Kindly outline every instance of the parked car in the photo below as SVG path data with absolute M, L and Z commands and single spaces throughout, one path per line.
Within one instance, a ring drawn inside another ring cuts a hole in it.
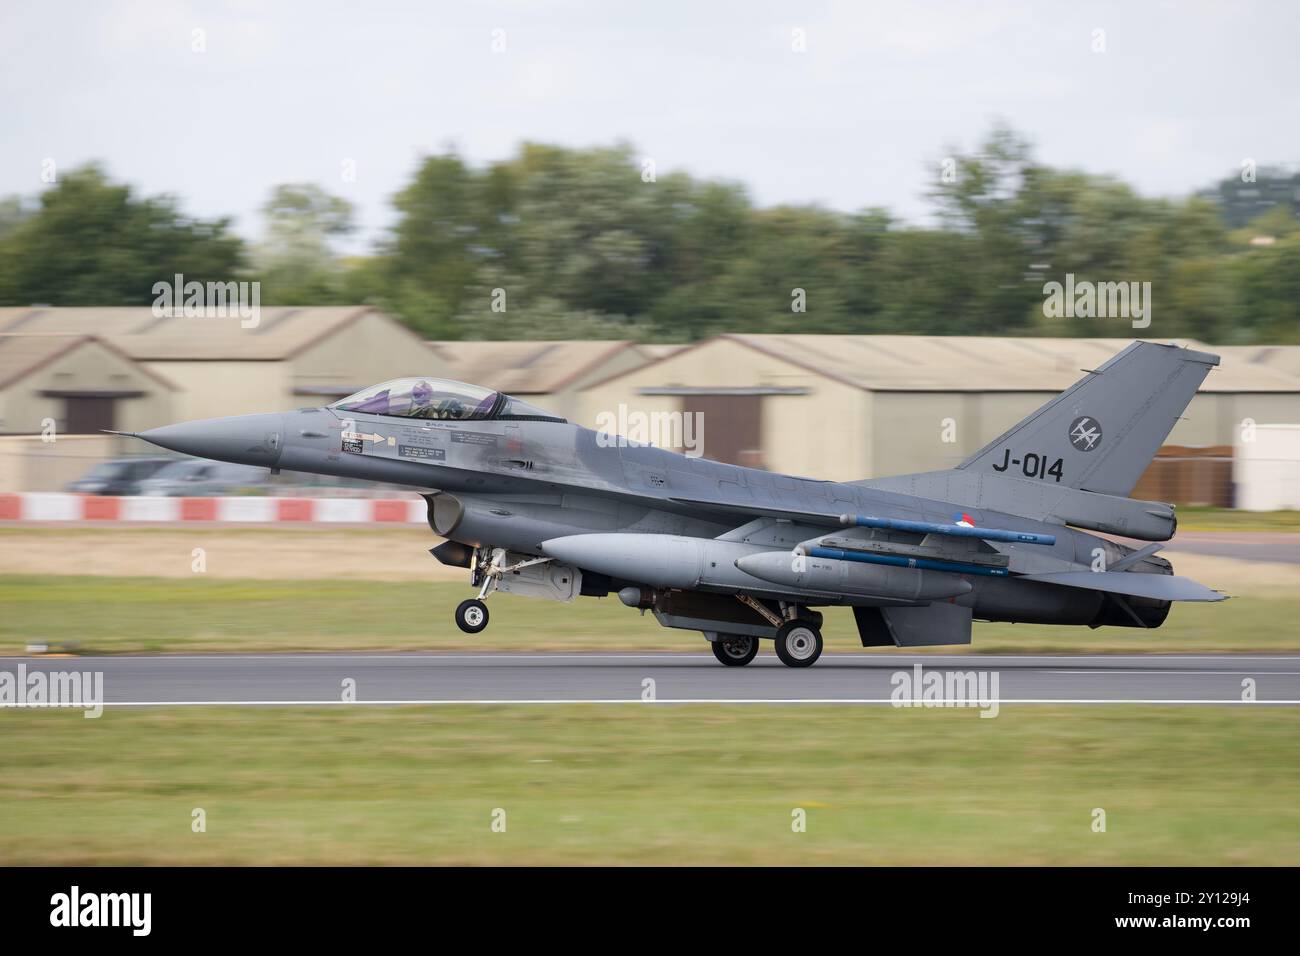
M 99 495 L 134 495 L 139 493 L 138 486 L 141 481 L 156 474 L 165 467 L 176 462 L 175 458 L 159 457 L 135 457 L 105 461 L 95 465 L 85 475 L 65 486 L 68 492 Z
M 270 473 L 267 468 L 197 459 L 189 459 L 172 462 L 139 484 L 139 494 L 154 496 L 184 496 L 189 497 L 236 494 L 258 489 L 268 481 Z

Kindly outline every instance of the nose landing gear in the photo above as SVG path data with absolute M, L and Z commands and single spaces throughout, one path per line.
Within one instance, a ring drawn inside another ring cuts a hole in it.
M 528 556 L 509 564 L 511 553 L 502 548 L 481 547 L 475 550 L 470 566 L 471 584 L 480 587 L 478 597 L 460 602 L 454 616 L 457 626 L 466 633 L 477 634 L 487 627 L 489 615 L 485 600 L 492 592 L 500 587 L 505 574 L 517 575 L 521 570 L 540 565 L 550 564 L 552 559 L 547 557 Z M 515 591 L 519 586 L 513 583 L 516 579 L 512 577 L 505 590 Z
M 506 554 L 502 549 L 476 548 L 470 563 L 471 585 L 481 586 L 477 597 L 460 602 L 455 611 L 456 625 L 465 633 L 476 634 L 485 629 L 490 618 L 485 600 L 496 587 L 504 570 L 501 566 Z

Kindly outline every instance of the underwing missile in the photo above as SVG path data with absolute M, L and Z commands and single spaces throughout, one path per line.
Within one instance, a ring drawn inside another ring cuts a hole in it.
M 1009 577 L 1009 570 L 1005 567 L 997 567 L 969 562 L 932 558 L 919 558 L 822 547 L 809 548 L 807 554 L 814 557 L 881 566 L 890 566 L 913 570 L 922 570 L 997 577 Z
M 782 551 L 769 551 L 738 558 L 735 565 L 747 573 L 770 582 L 792 588 L 833 591 L 847 594 L 913 601 L 940 600 L 969 593 L 973 586 L 956 574 L 834 559 Z

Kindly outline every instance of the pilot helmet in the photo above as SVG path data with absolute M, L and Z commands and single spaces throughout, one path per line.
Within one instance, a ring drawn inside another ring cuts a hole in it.
M 427 381 L 421 380 L 413 386 L 411 394 L 413 404 L 420 405 L 426 404 L 431 400 L 433 393 L 432 387 Z

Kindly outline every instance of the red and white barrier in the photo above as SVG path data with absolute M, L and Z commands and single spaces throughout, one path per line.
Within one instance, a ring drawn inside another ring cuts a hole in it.
M 187 522 L 272 523 L 276 522 L 373 523 L 426 523 L 426 505 L 421 498 L 402 499 L 233 497 L 121 497 L 82 495 L 63 493 L 0 494 L 0 521 L 74 522 Z

